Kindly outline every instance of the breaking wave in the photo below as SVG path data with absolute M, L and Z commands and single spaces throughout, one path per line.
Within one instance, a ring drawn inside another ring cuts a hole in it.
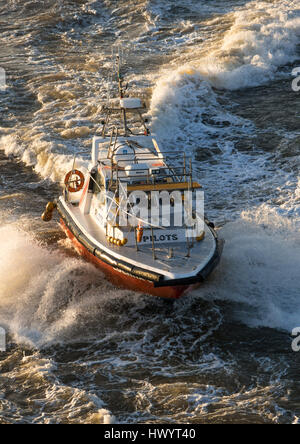
M 201 58 L 192 62 L 202 76 L 210 82 L 214 87 L 232 90 L 257 86 L 274 80 L 279 68 L 293 62 L 299 58 L 298 47 L 300 32 L 300 16 L 297 1 L 281 0 L 274 2 L 256 1 L 252 2 L 230 14 L 232 21 L 230 28 L 224 35 L 217 48 L 212 48 Z

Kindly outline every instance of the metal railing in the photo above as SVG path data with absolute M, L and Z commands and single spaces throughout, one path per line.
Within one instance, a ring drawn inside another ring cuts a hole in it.
M 141 153 L 136 154 L 134 159 L 125 159 L 115 160 L 111 157 L 103 157 L 98 160 L 100 166 L 109 164 L 111 168 L 111 175 L 110 186 L 113 187 L 115 183 L 122 179 L 125 181 L 138 181 L 144 180 L 148 184 L 168 183 L 168 180 L 172 180 L 169 183 L 190 183 L 191 188 L 193 184 L 193 172 L 191 158 L 189 158 L 184 155 L 182 160 L 183 166 L 169 165 L 173 158 L 178 164 L 178 155 L 174 154 L 174 152 L 163 152 L 160 157 L 156 155 L 151 156 Z M 125 168 L 126 161 L 130 165 L 137 165 L 148 162 L 161 162 L 161 165 L 152 165 L 142 168 L 144 171 L 147 170 L 147 174 L 143 173 L 139 175 L 136 169 L 134 174 L 130 172 L 130 170 Z M 151 170 L 159 170 L 158 174 L 153 174 Z M 186 162 L 189 160 L 189 164 Z

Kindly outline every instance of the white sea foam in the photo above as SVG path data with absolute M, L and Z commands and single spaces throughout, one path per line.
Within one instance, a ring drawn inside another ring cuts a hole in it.
M 68 150 L 65 146 L 45 140 L 42 134 L 40 134 L 28 143 L 24 142 L 20 138 L 13 134 L 11 134 L 0 137 L 0 149 L 3 149 L 6 155 L 9 156 L 13 155 L 21 159 L 25 164 L 34 168 L 34 170 L 44 178 L 49 179 L 55 182 L 62 182 L 65 175 L 72 167 L 74 159 L 74 155 L 72 153 L 72 149 Z M 78 156 L 76 165 L 84 170 L 87 168 L 88 162 L 83 160 L 82 157 Z
M 105 304 L 129 295 L 135 296 L 130 291 L 122 290 L 116 293 L 115 288 L 104 279 L 102 273 L 92 265 L 78 258 L 67 257 L 56 249 L 52 250 L 39 244 L 32 235 L 22 229 L 16 224 L 0 226 L 0 238 L 2 254 L 0 258 L 0 324 L 6 327 L 18 342 L 23 342 L 35 347 L 40 347 L 63 341 L 78 339 L 87 339 L 88 335 L 84 322 L 85 315 L 92 324 L 93 318 L 104 325 L 106 321 L 105 314 Z
M 66 258 L 58 252 L 53 253 L 40 245 L 27 233 L 21 230 L 15 225 L 7 225 L 0 228 L 0 236 L 2 247 L 2 254 L 0 260 L 0 304 L 1 308 L 0 319 L 19 340 L 27 342 L 35 346 L 51 342 L 52 338 L 59 338 L 60 333 L 64 334 L 76 319 L 77 308 L 76 303 L 68 305 L 69 298 L 72 298 L 77 291 L 73 286 L 80 282 L 79 291 L 90 285 L 89 278 L 95 281 L 94 277 L 96 272 L 92 266 L 83 263 L 79 260 Z M 60 307 L 62 311 L 57 318 L 55 314 Z M 69 292 L 75 290 L 73 296 Z
M 274 79 L 279 68 L 296 60 L 299 56 L 297 49 L 300 33 L 300 15 L 297 1 L 281 0 L 275 2 L 257 1 L 250 2 L 230 15 L 232 22 L 230 29 L 226 31 L 222 40 L 217 48 L 211 48 L 205 56 L 192 62 L 203 76 L 213 85 L 218 88 L 223 88 L 232 90 L 260 85 Z
M 242 213 L 240 220 L 228 224 L 221 230 L 220 234 L 226 242 L 221 264 L 213 276 L 201 290 L 201 296 L 209 299 L 230 301 L 233 305 L 232 312 L 237 319 L 252 327 L 257 327 L 261 326 L 280 329 L 291 332 L 294 327 L 299 325 L 300 311 L 299 293 L 300 289 L 298 277 L 300 258 L 300 236 L 293 222 L 269 212 L 267 206 Z

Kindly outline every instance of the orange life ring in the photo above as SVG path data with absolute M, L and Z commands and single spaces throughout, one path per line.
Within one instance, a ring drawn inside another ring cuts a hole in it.
M 70 193 L 79 192 L 83 188 L 85 180 L 82 172 L 78 170 L 72 170 L 66 175 L 65 180 L 64 182 L 67 189 Z
M 136 229 L 137 235 L 137 241 L 139 244 L 142 240 L 143 234 L 143 230 L 144 232 L 142 225 L 141 227 L 140 223 Z

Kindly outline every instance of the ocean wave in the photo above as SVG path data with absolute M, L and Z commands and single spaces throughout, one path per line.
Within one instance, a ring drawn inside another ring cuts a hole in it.
M 275 79 L 280 67 L 291 63 L 300 58 L 298 48 L 300 33 L 300 14 L 297 1 L 281 0 L 275 2 L 253 1 L 229 14 L 232 23 L 229 29 L 225 33 L 217 48 L 212 47 L 207 54 L 191 62 L 203 77 L 209 81 L 214 87 L 233 90 L 261 85 Z

